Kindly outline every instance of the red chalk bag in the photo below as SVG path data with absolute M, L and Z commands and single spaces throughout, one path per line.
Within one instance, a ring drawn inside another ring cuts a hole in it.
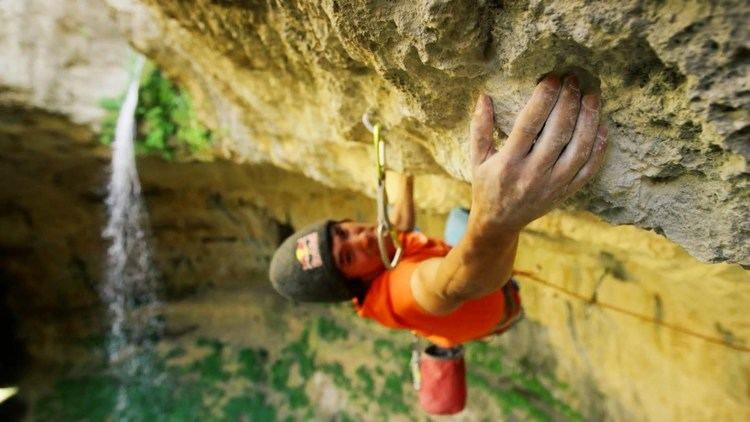
M 419 398 L 420 404 L 424 411 L 433 415 L 451 415 L 461 412 L 465 407 L 467 395 L 466 376 L 463 347 L 442 348 L 435 345 L 429 345 L 419 358 Z

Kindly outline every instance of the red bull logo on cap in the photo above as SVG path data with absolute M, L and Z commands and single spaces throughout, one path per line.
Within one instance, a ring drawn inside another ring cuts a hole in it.
M 311 270 L 319 267 L 323 265 L 319 249 L 318 232 L 314 232 L 297 239 L 295 255 L 303 270 Z

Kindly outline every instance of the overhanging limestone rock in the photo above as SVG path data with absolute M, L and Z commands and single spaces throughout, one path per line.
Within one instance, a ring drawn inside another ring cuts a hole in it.
M 590 72 L 603 91 L 611 146 L 602 175 L 571 203 L 572 207 L 591 210 L 613 223 L 652 228 L 684 246 L 692 255 L 706 261 L 731 261 L 750 266 L 750 175 L 748 171 L 750 110 L 747 18 L 750 7 L 741 1 L 725 1 L 713 6 L 702 3 L 627 1 L 606 4 L 562 1 L 542 2 L 404 1 L 377 3 L 363 1 L 283 2 L 201 1 L 189 2 L 144 0 L 147 10 L 140 3 L 110 0 L 121 11 L 130 11 L 137 19 L 120 19 L 136 45 L 190 88 L 205 118 L 222 138 L 216 152 L 240 161 L 267 162 L 302 173 L 331 186 L 351 188 L 373 194 L 368 135 L 359 122 L 363 112 L 370 111 L 387 127 L 394 167 L 461 183 L 469 178 L 466 153 L 468 119 L 473 100 L 480 90 L 493 95 L 500 142 L 541 74 L 576 66 Z M 426 206 L 444 208 L 452 204 L 434 203 Z M 431 188 L 443 191 L 442 181 Z
M 288 334 L 286 322 L 298 328 L 315 326 L 314 307 L 286 305 L 259 276 L 243 295 L 226 287 L 264 270 L 273 248 L 291 227 L 327 215 L 372 221 L 373 201 L 345 189 L 330 190 L 299 175 L 300 170 L 333 186 L 372 190 L 371 154 L 355 108 L 371 106 L 390 127 L 389 140 L 398 146 L 391 160 L 418 172 L 419 203 L 433 212 L 467 199 L 464 127 L 474 89 L 483 86 L 495 94 L 501 128 L 507 132 L 512 114 L 522 105 L 544 53 L 560 48 L 582 56 L 602 49 L 580 50 L 564 36 L 539 37 L 540 49 L 520 49 L 515 64 L 502 67 L 503 74 L 476 70 L 477 52 L 466 43 L 435 66 L 447 75 L 443 92 L 456 93 L 450 100 L 422 96 L 442 86 L 438 77 L 411 98 L 382 74 L 402 65 L 390 59 L 382 68 L 345 64 L 343 72 L 319 59 L 326 72 L 308 63 L 310 76 L 296 83 L 293 75 L 266 73 L 266 79 L 243 78 L 231 53 L 218 51 L 213 62 L 199 55 L 209 53 L 178 20 L 160 20 L 148 30 L 149 15 L 116 16 L 135 29 L 130 38 L 190 86 L 222 140 L 216 152 L 247 162 L 270 161 L 296 171 L 288 173 L 268 164 L 236 165 L 218 160 L 213 163 L 166 163 L 153 158 L 138 161 L 168 298 L 185 297 L 167 317 L 176 336 L 200 325 L 194 335 L 255 347 L 272 339 L 269 332 Z M 689 415 L 698 420 L 738 419 L 749 412 L 748 386 L 746 349 L 749 341 L 747 272 L 734 265 L 697 263 L 664 238 L 628 226 L 612 227 L 585 213 L 556 212 L 531 224 L 523 233 L 515 266 L 529 275 L 519 276 L 528 319 L 502 338 L 515 362 L 540 362 L 523 370 L 551 372 L 569 387 L 553 393 L 588 419 L 673 420 Z M 78 66 L 64 67 L 82 40 L 102 40 L 107 34 L 88 33 L 75 13 L 85 8 L 95 27 L 111 31 L 100 1 L 17 0 L 0 6 L 42 11 L 45 3 L 55 18 L 29 19 L 0 28 L 0 45 L 37 45 L 32 58 L 18 57 L 15 69 L 55 64 L 60 81 L 20 84 L 6 81 L 22 73 L 8 72 L 1 76 L 0 103 L 9 98 L 21 109 L 0 107 L 0 168 L 5 182 L 0 215 L 0 269 L 21 316 L 23 337 L 33 355 L 61 361 L 91 356 L 90 342 L 75 341 L 99 331 L 100 317 L 82 317 L 97 310 L 96 284 L 100 274 L 103 185 L 108 154 L 88 128 L 67 121 L 81 122 L 81 110 L 98 110 L 87 88 L 100 89 L 110 76 L 124 83 L 126 71 L 87 73 L 91 85 L 75 90 Z M 705 218 L 705 228 L 714 231 L 727 211 L 718 200 L 709 210 L 695 210 L 693 196 L 712 187 L 740 206 L 745 158 L 716 147 L 692 156 L 692 169 L 717 170 L 718 177 L 661 165 L 683 157 L 682 144 L 671 142 L 690 132 L 702 143 L 710 128 L 722 119 L 677 128 L 663 122 L 663 135 L 649 127 L 649 117 L 663 112 L 649 103 L 655 96 L 609 97 L 621 144 L 610 164 L 615 170 L 632 166 L 629 178 L 602 180 L 609 193 L 630 207 L 621 212 L 625 216 L 644 201 L 643 222 L 681 218 L 678 206 Z M 378 328 L 352 317 L 349 307 L 340 308 L 341 324 L 352 324 L 355 342 L 328 344 L 328 355 L 346 362 L 370 362 L 378 353 Z M 668 53 L 685 60 L 683 49 L 664 50 L 650 37 L 615 39 L 620 52 L 596 53 L 623 66 L 628 47 L 636 63 L 672 63 Z M 474 387 L 466 419 L 502 419 Z M 600 201 L 604 192 L 600 185 L 573 204 L 619 215 Z M 742 126 L 745 106 L 736 101 L 715 111 L 726 114 L 729 129 Z M 681 99 L 664 94 L 663 108 L 678 117 L 702 111 L 675 108 Z M 350 43 L 358 27 L 332 27 L 342 40 L 325 43 Z M 413 42 L 420 59 L 440 56 L 442 50 Z M 323 31 L 307 17 L 288 24 L 302 31 Z M 37 26 L 67 29 L 65 33 L 47 31 L 51 38 L 33 39 Z M 439 225 L 419 216 L 419 225 L 426 233 L 438 234 Z M 656 79 L 684 90 L 691 77 Z M 603 87 L 616 87 L 616 74 L 597 74 Z M 303 380 L 307 390 L 321 391 L 318 376 Z M 272 6 L 265 9 L 273 20 L 291 13 Z M 527 18 L 547 19 L 539 6 L 530 6 Z M 520 390 L 488 386 L 499 398 Z M 734 76 L 721 83 L 734 83 L 740 99 L 745 88 Z M 248 2 L 222 2 L 233 14 Z M 405 360 L 387 361 L 401 375 Z M 480 40 L 482 31 L 466 31 L 467 39 Z M 599 18 L 597 24 L 617 25 L 614 17 Z M 232 25 L 243 30 L 253 22 L 239 19 Z M 361 413 L 384 418 L 368 404 Z M 679 3 L 691 17 L 701 9 Z M 466 88 L 455 85 L 451 78 L 465 78 Z M 258 91 L 245 92 L 247 83 L 255 83 Z M 690 58 L 690 66 L 712 63 Z M 709 33 L 721 39 L 722 25 Z M 683 189 L 685 204 L 673 200 Z M 645 179 L 654 185 L 636 192 Z M 53 114 L 28 108 L 48 106 Z M 107 63 L 102 56 L 92 55 L 94 63 Z M 637 56 L 648 45 L 655 53 Z M 456 65 L 447 61 L 452 54 L 461 59 Z M 624 2 L 612 13 L 621 18 Z M 314 54 L 331 54 L 321 45 Z M 8 54 L 0 63 L 15 63 Z M 281 93 L 261 89 L 269 84 Z M 298 6 L 313 14 L 316 7 Z M 353 85 L 357 90 L 332 90 Z M 742 66 L 724 68 L 731 74 Z M 128 11 L 128 1 L 116 1 Z

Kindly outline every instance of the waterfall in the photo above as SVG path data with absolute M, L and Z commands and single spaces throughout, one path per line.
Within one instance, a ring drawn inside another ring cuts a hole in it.
M 149 242 L 148 219 L 142 196 L 135 158 L 134 143 L 135 131 L 135 111 L 137 106 L 140 75 L 145 61 L 139 56 L 136 60 L 132 77 L 118 117 L 114 142 L 112 146 L 111 175 L 106 203 L 108 216 L 108 222 L 102 234 L 104 239 L 109 242 L 105 278 L 100 293 L 108 312 L 108 330 L 106 344 L 106 352 L 109 365 L 120 382 L 116 414 L 124 412 L 127 406 L 128 386 L 140 383 L 142 379 L 155 379 L 150 372 L 149 358 L 144 358 L 153 348 L 161 333 L 161 325 L 159 311 L 161 307 L 158 291 L 157 274 L 152 264 Z

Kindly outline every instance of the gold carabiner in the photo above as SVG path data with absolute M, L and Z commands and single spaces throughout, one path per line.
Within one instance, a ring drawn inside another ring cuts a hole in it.
M 376 167 L 377 177 L 378 183 L 385 180 L 385 146 L 383 141 L 380 135 L 380 124 L 375 124 L 373 127 L 373 139 L 376 155 Z
M 398 238 L 397 232 L 391 225 L 387 209 L 388 205 L 385 183 L 386 173 L 386 165 L 385 144 L 380 135 L 381 128 L 379 123 L 370 127 L 366 113 L 363 117 L 363 123 L 373 132 L 373 143 L 375 148 L 376 160 L 377 186 L 377 224 L 378 234 L 377 239 L 381 259 L 386 269 L 391 270 L 396 266 L 400 259 L 403 251 L 401 243 Z M 390 237 L 396 249 L 393 259 L 388 258 L 387 247 L 385 241 L 386 235 Z

